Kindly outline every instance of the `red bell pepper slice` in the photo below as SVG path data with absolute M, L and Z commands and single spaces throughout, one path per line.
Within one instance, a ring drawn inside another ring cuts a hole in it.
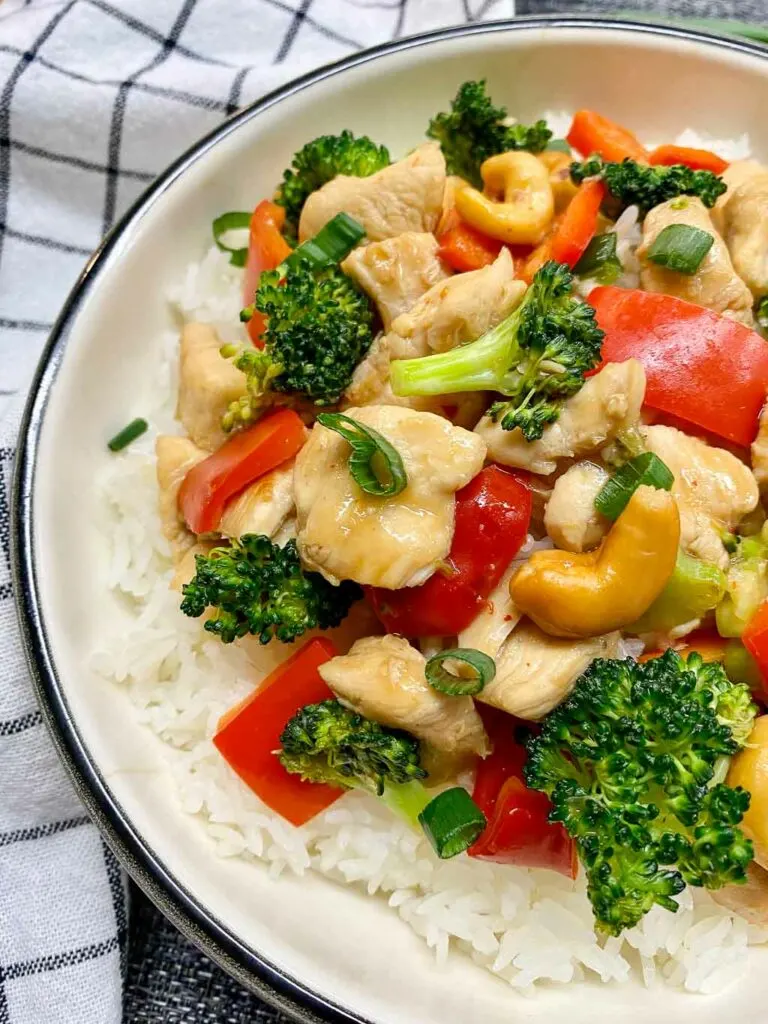
M 648 162 L 648 152 L 631 131 L 592 110 L 578 110 L 574 116 L 571 128 L 567 136 L 568 143 L 586 157 L 596 152 L 605 160 L 613 162 L 622 162 L 626 157 L 641 162 Z
M 458 633 L 472 622 L 526 538 L 532 510 L 531 491 L 521 478 L 496 466 L 488 466 L 456 495 L 455 530 L 446 572 L 439 570 L 422 585 L 395 590 L 370 588 L 368 592 L 375 612 L 388 631 L 411 636 L 450 636 Z
M 191 468 L 182 482 L 178 496 L 178 508 L 191 531 L 199 535 L 217 530 L 226 502 L 261 476 L 272 470 L 295 455 L 304 443 L 306 430 L 300 417 L 293 410 L 281 409 L 264 417 L 251 427 L 235 434 L 215 452 Z
M 452 223 L 438 238 L 438 256 L 456 272 L 465 272 L 480 269 L 493 263 L 498 256 L 503 244 L 500 241 L 489 237 L 462 221 L 456 216 Z
M 694 170 L 707 170 L 719 175 L 723 173 L 729 165 L 725 160 L 708 150 L 674 145 L 663 145 L 656 148 L 650 155 L 649 161 L 651 165 L 660 165 L 669 166 L 682 164 Z
M 301 826 L 336 801 L 346 791 L 325 784 L 305 782 L 297 775 L 286 772 L 276 755 L 281 734 L 289 719 L 305 705 L 333 698 L 333 694 L 319 675 L 318 667 L 336 655 L 333 645 L 326 637 L 311 640 L 270 674 L 258 690 L 222 717 L 212 742 L 241 779 L 271 808 L 294 825 Z
M 473 799 L 486 816 L 488 823 L 480 837 L 468 850 L 469 856 L 494 862 L 529 867 L 548 868 L 572 878 L 576 877 L 578 866 L 575 844 L 560 823 L 550 823 L 548 819 L 552 804 L 546 794 L 527 788 L 522 771 L 527 755 L 525 749 L 514 737 L 515 720 L 508 715 L 483 708 L 482 717 L 493 742 L 493 753 L 479 763 L 473 790 Z
M 703 307 L 663 294 L 600 286 L 590 292 L 589 301 L 596 310 L 598 324 L 605 333 L 602 349 L 602 364 L 636 358 L 643 363 L 647 380 L 645 406 L 671 415 L 744 447 L 749 446 L 755 437 L 759 417 L 768 389 L 768 345 L 761 336 L 744 325 L 723 317 Z
M 573 268 L 580 259 L 596 232 L 600 208 L 605 197 L 605 184 L 599 180 L 589 180 L 582 183 L 577 192 L 567 207 L 560 222 L 552 238 L 551 256 L 556 262 L 564 263 Z
M 243 278 L 243 301 L 245 306 L 252 305 L 260 276 L 263 271 L 276 269 L 293 251 L 280 233 L 285 221 L 285 209 L 270 201 L 264 200 L 256 206 L 250 221 L 248 253 Z M 248 335 L 257 347 L 262 347 L 261 338 L 265 325 L 265 318 L 257 309 L 247 324 Z
M 741 638 L 743 644 L 758 666 L 763 682 L 763 693 L 760 698 L 764 700 L 768 697 L 768 599 L 762 603 L 744 631 Z

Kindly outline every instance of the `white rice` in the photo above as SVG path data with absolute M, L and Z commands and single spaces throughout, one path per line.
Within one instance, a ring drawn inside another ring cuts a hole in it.
M 242 646 L 225 646 L 180 612 L 178 594 L 170 591 L 171 556 L 159 526 L 153 448 L 155 434 L 180 430 L 174 419 L 176 335 L 164 338 L 163 369 L 147 387 L 152 431 L 113 461 L 98 484 L 103 501 L 103 535 L 109 558 L 109 584 L 132 607 L 133 621 L 126 638 L 124 629 L 92 657 L 95 670 L 130 693 L 139 720 L 165 741 L 169 768 L 177 783 L 181 811 L 194 815 L 216 842 L 219 855 L 262 861 L 271 873 L 315 871 L 383 900 L 432 948 L 439 963 L 455 948 L 517 990 L 531 990 L 536 984 L 596 980 L 617 983 L 633 977 L 649 986 L 667 983 L 693 992 L 714 993 L 742 978 L 748 966 L 748 945 L 768 941 L 768 931 L 760 931 L 713 902 L 706 892 L 687 890 L 681 895 L 677 915 L 655 907 L 638 926 L 619 938 L 597 939 L 583 877 L 573 883 L 555 873 L 501 866 L 461 857 L 440 863 L 424 838 L 394 816 L 376 799 L 352 792 L 301 829 L 294 828 L 270 810 L 237 778 L 210 742 L 220 716 L 251 691 L 254 665 Z M 243 336 L 236 317 L 240 307 L 240 272 L 231 267 L 226 256 L 213 247 L 199 263 L 191 265 L 170 296 L 182 318 L 212 322 L 228 340 Z M 636 212 L 627 211 L 615 228 L 630 253 L 638 232 Z M 275 655 L 273 648 L 255 648 L 259 670 Z M 625 641 L 621 655 L 637 656 L 641 642 Z M 542 545 L 530 538 L 525 551 Z

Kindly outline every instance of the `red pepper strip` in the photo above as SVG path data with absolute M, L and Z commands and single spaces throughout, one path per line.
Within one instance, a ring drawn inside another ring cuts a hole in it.
M 488 826 L 468 852 L 471 857 L 520 866 L 549 868 L 572 878 L 576 877 L 578 866 L 575 844 L 569 837 L 561 824 L 551 824 L 548 819 L 552 804 L 546 794 L 528 788 L 523 781 L 522 769 L 527 756 L 525 749 L 514 737 L 515 719 L 497 711 L 492 717 L 484 707 L 482 716 L 494 746 L 493 754 L 479 763 L 472 796 L 488 820 Z
M 725 656 L 728 641 L 719 636 L 715 631 L 705 629 L 693 632 L 674 644 L 674 648 L 681 656 L 685 657 L 690 653 L 695 652 L 699 654 L 705 662 L 721 662 Z M 637 659 L 639 663 L 644 663 L 662 655 L 665 651 L 655 650 L 642 655 Z
M 464 272 L 476 270 L 493 263 L 497 257 L 502 247 L 502 243 L 484 234 L 459 219 L 438 237 L 438 256 L 456 272 Z
M 194 534 L 205 534 L 217 529 L 227 501 L 261 476 L 274 469 L 295 455 L 304 443 L 306 432 L 302 419 L 293 410 L 281 409 L 264 417 L 251 427 L 235 434 L 215 452 L 191 468 L 182 482 L 178 496 L 178 507 L 183 518 Z
M 570 145 L 586 157 L 594 153 L 599 154 L 605 161 L 620 162 L 626 158 L 630 158 L 640 162 L 648 162 L 648 153 L 633 133 L 595 111 L 587 110 L 578 110 L 575 115 L 567 139 Z
M 768 696 L 768 599 L 762 603 L 744 631 L 741 638 L 743 645 L 752 656 L 758 667 L 763 681 L 763 693 L 758 696 L 764 701 Z
M 284 769 L 275 753 L 280 748 L 279 738 L 287 722 L 298 710 L 306 705 L 333 698 L 333 694 L 320 677 L 318 667 L 337 654 L 332 644 L 327 638 L 316 638 L 311 640 L 269 675 L 258 691 L 225 714 L 220 721 L 213 742 L 226 761 L 247 785 L 271 808 L 294 825 L 301 826 L 340 797 L 345 791 L 325 784 L 307 782 Z
M 532 509 L 531 491 L 520 478 L 496 466 L 488 466 L 456 495 L 455 530 L 446 572 L 439 570 L 422 585 L 395 590 L 372 588 L 368 591 L 375 612 L 388 631 L 411 636 L 450 636 L 458 633 L 472 622 L 526 538 Z
M 583 182 L 563 214 L 562 219 L 553 236 L 551 252 L 552 258 L 573 268 L 582 256 L 597 229 L 599 211 L 605 196 L 605 184 L 597 179 Z
M 531 283 L 536 272 L 547 262 L 553 258 L 553 245 L 555 236 L 563 221 L 563 214 L 558 214 L 553 221 L 550 230 L 541 243 L 538 244 L 520 264 L 515 260 L 516 276 L 527 283 Z
M 707 170 L 719 175 L 725 171 L 730 164 L 716 154 L 708 150 L 674 145 L 662 145 L 653 151 L 650 155 L 649 161 L 651 165 L 660 165 L 669 166 L 682 164 L 694 170 Z
M 285 221 L 285 209 L 265 199 L 258 204 L 253 213 L 250 222 L 249 245 L 243 280 L 243 301 L 245 306 L 252 305 L 260 276 L 263 271 L 275 269 L 289 256 L 292 250 L 281 234 L 281 229 Z M 265 326 L 265 317 L 256 310 L 246 326 L 252 342 L 258 347 L 262 347 L 261 337 Z
M 602 364 L 636 358 L 643 363 L 647 380 L 644 405 L 676 417 L 744 447 L 749 446 L 755 437 L 759 415 L 768 391 L 768 346 L 762 337 L 745 326 L 702 307 L 667 295 L 603 286 L 592 290 L 588 300 L 596 309 L 598 325 L 606 332 L 602 347 Z

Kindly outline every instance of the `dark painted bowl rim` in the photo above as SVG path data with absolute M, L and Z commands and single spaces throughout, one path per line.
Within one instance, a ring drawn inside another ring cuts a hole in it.
M 34 487 L 38 446 L 48 400 L 58 372 L 72 325 L 84 298 L 96 284 L 103 265 L 129 225 L 140 219 L 181 174 L 229 133 L 283 99 L 334 75 L 386 55 L 457 37 L 536 29 L 628 30 L 634 34 L 700 42 L 726 50 L 768 59 L 768 50 L 757 44 L 728 39 L 706 32 L 625 19 L 553 15 L 528 17 L 446 28 L 381 44 L 321 68 L 285 84 L 223 122 L 175 161 L 130 208 L 92 256 L 70 294 L 52 330 L 41 357 L 26 406 L 19 437 L 12 506 L 12 572 L 23 642 L 42 712 L 58 752 L 86 808 L 129 875 L 181 931 L 230 974 L 268 1002 L 306 1024 L 372 1023 L 315 993 L 246 945 L 179 883 L 131 823 L 101 775 L 82 738 L 59 679 L 42 611 L 33 535 Z

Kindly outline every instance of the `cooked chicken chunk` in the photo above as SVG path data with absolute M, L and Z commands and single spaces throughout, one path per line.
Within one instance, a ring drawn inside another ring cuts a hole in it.
M 595 509 L 595 499 L 609 477 L 606 470 L 594 463 L 585 462 L 572 465 L 555 483 L 544 513 L 544 522 L 547 533 L 557 547 L 574 552 L 587 551 L 597 546 L 609 529 L 611 523 Z
M 496 656 L 496 677 L 478 694 L 478 699 L 518 717 L 535 721 L 545 716 L 569 694 L 576 680 L 596 658 L 609 658 L 617 656 L 619 632 L 580 640 L 562 639 L 549 636 L 532 623 L 526 622 L 514 630 Z
M 491 593 L 485 605 L 470 625 L 459 634 L 456 642 L 459 647 L 475 649 L 487 654 L 491 657 L 495 657 L 504 642 L 517 625 L 521 616 L 511 598 L 509 588 L 510 580 L 520 566 L 513 561 L 508 568 L 497 586 Z
M 220 354 L 220 341 L 214 329 L 208 324 L 190 323 L 183 328 L 180 347 L 180 365 L 177 415 L 190 437 L 196 444 L 210 452 L 220 447 L 227 437 L 221 426 L 221 419 L 231 403 L 246 394 L 245 375 Z
M 207 453 L 201 449 L 189 438 L 169 435 L 158 437 L 155 444 L 156 458 L 156 470 L 159 492 L 159 511 L 163 535 L 168 540 L 174 562 L 179 562 L 186 552 L 194 543 L 195 537 L 187 528 L 179 513 L 177 501 L 179 489 L 189 469 L 206 457 Z
M 752 471 L 762 493 L 768 489 L 768 405 L 766 405 L 760 413 L 759 424 L 757 435 L 751 446 L 751 453 Z
M 289 461 L 261 477 L 229 502 L 226 506 L 219 525 L 219 532 L 230 538 L 238 538 L 245 534 L 261 534 L 273 538 L 294 510 L 293 487 L 294 459 Z
M 433 414 L 392 406 L 349 408 L 348 415 L 382 434 L 400 453 L 409 483 L 399 495 L 385 499 L 364 494 L 349 473 L 349 445 L 337 433 L 318 424 L 313 429 L 309 440 L 296 457 L 294 485 L 298 524 L 298 545 L 303 561 L 335 584 L 344 579 L 392 589 L 423 583 L 448 553 L 453 535 L 455 493 L 478 473 L 485 457 L 485 445 L 479 437 Z
M 715 312 L 752 325 L 752 294 L 734 269 L 726 244 L 716 230 L 708 211 L 699 198 L 693 197 L 679 197 L 656 206 L 646 216 L 643 226 L 643 242 L 636 252 L 641 264 L 641 284 L 646 291 L 665 293 L 708 308 Z M 659 266 L 646 258 L 648 250 L 664 228 L 672 225 L 686 225 L 706 231 L 715 241 L 694 274 L 685 274 Z
M 680 513 L 681 547 L 693 556 L 726 567 L 729 560 L 720 535 L 723 529 L 733 529 L 745 515 L 756 507 L 759 497 L 757 484 L 749 468 L 728 451 L 711 446 L 674 428 L 656 424 L 646 429 L 647 448 L 662 459 L 676 477 L 672 492 L 676 499 Z
M 366 178 L 339 175 L 308 197 L 301 214 L 299 226 L 299 240 L 303 241 L 313 236 L 338 213 L 345 212 L 363 225 L 369 241 L 376 242 L 399 235 L 406 231 L 433 232 L 441 213 L 446 174 L 444 157 L 437 143 L 424 143 L 403 159 Z
M 201 555 L 207 555 L 215 545 L 216 541 L 197 540 L 186 551 L 177 565 L 170 583 L 170 589 L 181 592 L 184 585 L 190 582 L 196 573 L 196 556 Z
M 402 637 L 387 635 L 357 640 L 347 655 L 333 658 L 318 668 L 321 676 L 342 701 L 366 717 L 387 726 L 404 729 L 438 750 L 457 755 L 488 754 L 489 744 L 482 722 L 471 697 L 448 697 L 431 688 L 425 678 L 426 659 Z
M 740 161 L 732 163 L 722 176 L 730 188 L 717 202 L 716 221 L 728 248 L 735 270 L 751 291 L 756 299 L 768 294 L 768 168 L 754 161 Z
M 426 291 L 449 276 L 449 271 L 437 255 L 438 242 L 432 233 L 408 231 L 395 237 L 356 248 L 342 263 L 342 269 L 357 282 L 376 304 L 385 330 L 388 331 L 393 320 L 410 309 Z
M 621 433 L 637 424 L 645 391 L 645 370 L 638 360 L 631 359 L 621 363 L 609 363 L 598 373 L 587 380 L 579 392 L 564 403 L 559 420 L 545 428 L 540 440 L 527 442 L 520 430 L 506 431 L 486 415 L 474 429 L 487 443 L 489 457 L 500 464 L 529 470 L 535 474 L 547 475 L 555 471 L 559 459 L 589 455 L 602 447 Z
M 747 880 L 745 884 L 728 885 L 722 888 L 710 891 L 710 895 L 715 902 L 738 914 L 751 924 L 763 928 L 768 927 L 768 871 L 753 862 L 747 868 Z

